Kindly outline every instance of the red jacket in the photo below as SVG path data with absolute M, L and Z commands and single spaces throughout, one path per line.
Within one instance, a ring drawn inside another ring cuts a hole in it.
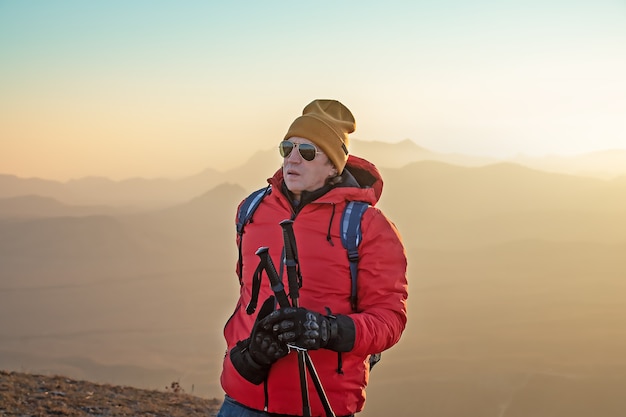
M 326 349 L 308 351 L 335 414 L 341 416 L 361 411 L 365 401 L 365 389 L 369 376 L 368 356 L 389 348 L 398 342 L 406 324 L 407 281 L 406 276 L 406 255 L 397 230 L 378 208 L 370 207 L 361 219 L 362 240 L 359 247 L 358 298 L 358 312 L 353 312 L 350 305 L 351 277 L 346 251 L 341 244 L 339 223 L 346 203 L 353 200 L 365 201 L 374 206 L 382 192 L 383 181 L 375 165 L 350 155 L 346 168 L 362 186 L 338 186 L 306 205 L 294 216 L 294 211 L 286 196 L 281 192 L 283 179 L 281 169 L 269 181 L 274 189 L 263 201 L 254 214 L 253 221 L 246 226 L 242 242 L 243 280 L 237 307 L 223 329 L 229 352 L 239 341 L 249 337 L 257 313 L 248 316 L 245 309 L 251 298 L 253 274 L 259 263 L 259 258 L 255 253 L 260 246 L 267 246 L 275 266 L 279 269 L 283 242 L 282 229 L 279 224 L 282 220 L 293 219 L 302 281 L 299 302 L 300 306 L 326 314 L 327 307 L 335 314 L 349 315 L 355 323 L 356 337 L 352 351 L 339 354 Z M 302 415 L 302 408 L 297 355 L 294 351 L 273 364 L 265 384 L 255 385 L 241 377 L 230 362 L 229 354 L 225 355 L 221 383 L 226 394 L 248 407 L 273 413 Z M 309 396 L 313 416 L 323 416 L 325 411 L 309 377 Z M 258 306 L 272 293 L 267 276 L 263 274 Z

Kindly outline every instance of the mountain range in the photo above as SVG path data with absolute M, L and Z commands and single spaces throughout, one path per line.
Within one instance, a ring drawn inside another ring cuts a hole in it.
M 119 181 L 98 177 L 85 177 L 64 182 L 33 178 L 23 178 L 5 173 L 0 175 L 0 199 L 30 196 L 48 197 L 69 205 L 111 205 L 129 211 L 148 208 L 164 207 L 189 200 L 220 184 L 227 183 L 236 183 L 248 190 L 264 186 L 266 180 L 280 165 L 280 158 L 275 149 L 257 152 L 242 165 L 226 171 L 219 171 L 209 168 L 199 173 L 178 179 L 164 178 L 131 178 Z M 521 155 L 515 158 L 503 160 L 492 158 L 433 152 L 423 148 L 409 140 L 391 144 L 383 142 L 352 140 L 351 145 L 354 154 L 375 162 L 380 169 L 396 168 L 422 161 L 441 162 L 456 166 L 477 167 L 506 162 L 543 171 L 604 179 L 615 179 L 626 182 L 626 150 L 618 150 L 592 153 L 570 157 L 556 157 L 531 158 Z M 17 201 L 8 204 L 18 205 Z
M 609 175 L 572 175 L 576 172 L 600 172 L 581 163 L 544 170 L 514 162 L 433 153 L 407 141 L 394 144 L 354 141 L 354 153 L 376 162 L 386 183 L 379 206 L 400 229 L 409 259 L 409 323 L 400 343 L 385 354 L 372 373 L 364 416 L 384 415 L 393 404 L 394 415 L 471 416 L 620 416 L 626 405 L 621 395 L 626 386 L 624 289 L 626 237 L 626 176 L 618 170 Z M 237 203 L 252 190 L 262 186 L 280 164 L 276 151 L 259 152 L 243 166 L 226 172 L 211 170 L 183 179 L 133 179 L 119 182 L 95 178 L 59 182 L 0 175 L 0 368 L 62 374 L 101 382 L 159 388 L 174 380 L 201 396 L 220 397 L 219 374 L 224 348 L 221 331 L 235 304 L 239 286 L 234 271 L 236 256 L 234 217 Z

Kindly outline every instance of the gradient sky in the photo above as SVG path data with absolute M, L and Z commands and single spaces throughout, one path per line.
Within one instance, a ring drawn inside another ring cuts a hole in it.
M 0 0 L 0 173 L 63 180 L 90 175 L 115 178 L 193 175 L 208 167 L 222 169 L 241 164 L 257 150 L 275 147 L 291 122 L 313 98 L 337 98 L 352 110 L 358 123 L 353 138 L 394 142 L 408 138 L 429 150 L 495 156 L 570 154 L 626 147 L 626 0 L 425 1 L 132 1 Z

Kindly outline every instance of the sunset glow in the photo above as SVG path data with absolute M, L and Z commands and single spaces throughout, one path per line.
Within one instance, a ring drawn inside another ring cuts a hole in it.
M 320 2 L 315 6 L 282 2 L 87 2 L 67 1 L 1 2 L 0 11 L 0 173 L 61 180 L 92 175 L 121 179 L 134 176 L 151 177 L 192 175 L 208 167 L 227 168 L 241 164 L 256 151 L 273 147 L 306 103 L 315 98 L 337 98 L 346 104 L 357 117 L 356 139 L 396 142 L 407 138 L 430 150 L 492 156 L 570 154 L 626 147 L 626 3 L 617 1 L 499 3 L 447 1 L 428 4 L 421 2 Z

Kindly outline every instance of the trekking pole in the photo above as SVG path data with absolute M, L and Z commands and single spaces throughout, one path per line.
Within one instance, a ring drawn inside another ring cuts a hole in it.
M 280 222 L 283 232 L 285 264 L 287 272 L 289 288 L 289 296 L 294 307 L 298 307 L 299 290 L 302 284 L 302 277 L 300 271 L 295 235 L 293 229 L 293 221 L 288 219 Z M 327 417 L 336 417 L 331 407 L 316 370 L 307 350 L 298 350 L 298 354 L 302 353 L 301 358 L 299 355 L 299 365 L 302 369 L 305 364 L 310 373 L 319 397 L 326 412 Z
M 299 295 L 299 290 L 301 282 L 301 276 L 298 269 L 297 256 L 293 246 L 293 241 L 287 237 L 285 230 L 293 222 L 290 220 L 283 220 L 280 224 L 283 229 L 284 247 L 284 264 L 287 271 L 289 294 L 292 306 L 296 308 L 299 307 L 298 301 Z M 307 363 L 305 356 L 308 356 L 306 350 L 297 349 L 298 361 L 298 365 L 301 382 L 303 409 L 303 416 L 310 416 L 310 402 L 308 396 L 308 390 L 306 376 L 306 371 L 305 367 Z
M 265 269 L 270 281 L 271 287 L 275 294 L 279 305 L 282 308 L 291 306 L 284 289 L 284 285 L 280 279 L 272 260 L 268 253 L 269 249 L 268 247 L 260 247 L 256 253 L 261 259 L 261 266 Z M 301 349 L 297 349 L 298 364 L 303 407 L 303 417 L 311 417 L 310 406 L 306 376 L 304 354 Z
M 303 400 L 303 417 L 311 417 L 308 393 L 308 388 L 306 384 L 306 372 L 304 368 L 300 369 L 300 356 L 304 357 L 303 363 L 307 366 L 311 375 L 314 384 L 322 401 L 327 417 L 335 417 L 335 415 L 330 407 L 328 400 L 325 394 L 317 373 L 312 363 L 307 350 L 300 347 L 289 345 L 295 349 L 298 355 L 300 376 L 301 389 Z M 270 281 L 271 287 L 275 294 L 278 303 L 281 308 L 291 306 L 285 292 L 284 286 L 268 253 L 269 247 L 261 247 L 255 252 L 260 259 L 260 265 L 266 272 Z

